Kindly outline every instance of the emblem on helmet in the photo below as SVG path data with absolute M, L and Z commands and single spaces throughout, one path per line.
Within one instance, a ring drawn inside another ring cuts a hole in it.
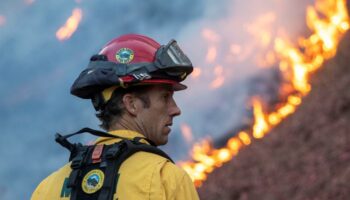
M 85 175 L 82 182 L 82 189 L 85 193 L 90 194 L 97 192 L 103 186 L 104 178 L 104 174 L 101 170 L 97 169 L 93 170 L 92 170 Z
M 116 54 L 116 60 L 121 63 L 126 64 L 124 63 L 128 63 L 132 61 L 134 57 L 134 53 L 131 49 L 127 48 L 122 48 L 118 50 Z

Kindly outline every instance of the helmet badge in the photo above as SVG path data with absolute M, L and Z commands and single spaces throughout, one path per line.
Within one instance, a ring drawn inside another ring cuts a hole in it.
M 118 50 L 115 56 L 117 61 L 124 64 L 128 63 L 132 61 L 134 57 L 134 53 L 131 49 L 127 48 L 122 48 Z

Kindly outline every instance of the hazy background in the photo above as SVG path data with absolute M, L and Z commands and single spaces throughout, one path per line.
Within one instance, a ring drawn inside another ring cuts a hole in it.
M 147 1 L 125 0 L 107 0 L 102 2 L 94 0 L 69 1 L 37 0 L 0 0 L 0 125 L 1 129 L 0 140 L 0 156 L 2 160 L 0 166 L 0 199 L 9 200 L 16 199 L 29 199 L 31 193 L 41 180 L 67 161 L 69 153 L 54 142 L 54 132 L 71 133 L 83 127 L 98 128 L 98 121 L 94 116 L 94 111 L 89 101 L 79 99 L 69 94 L 70 86 L 78 75 L 86 66 L 91 55 L 95 54 L 108 41 L 121 34 L 136 33 L 148 35 L 163 44 L 168 42 L 171 38 L 175 38 L 196 66 L 202 70 L 199 78 L 190 77 L 184 82 L 191 87 L 185 91 L 175 95 L 183 114 L 176 119 L 169 144 L 162 148 L 177 160 L 188 159 L 188 152 L 192 144 L 204 137 L 210 136 L 214 138 L 220 137 L 223 133 L 244 122 L 248 107 L 247 100 L 257 91 L 264 91 L 255 80 L 260 77 L 269 81 L 270 73 L 260 73 L 267 68 L 256 67 L 255 61 L 261 49 L 269 49 L 270 45 L 259 44 L 259 33 L 269 29 L 272 35 L 277 34 L 279 26 L 285 25 L 289 36 L 303 34 L 304 26 L 305 1 L 296 1 L 284 2 L 277 0 L 264 1 L 252 0 L 247 1 L 181 0 L 173 1 L 151 0 Z M 59 41 L 54 34 L 66 21 L 74 8 L 82 8 L 83 18 L 77 30 L 69 40 Z M 190 126 L 193 134 L 192 139 L 186 142 L 180 130 L 180 126 L 185 123 Z M 216 58 L 212 59 L 206 57 L 208 48 L 217 46 Z M 218 77 L 224 80 L 219 87 L 211 85 Z M 244 45 L 238 52 L 233 50 L 231 44 Z M 278 14 L 274 17 L 268 17 L 271 10 Z M 260 16 L 267 16 L 267 20 L 259 22 Z M 91 137 L 83 137 L 82 141 L 90 141 Z

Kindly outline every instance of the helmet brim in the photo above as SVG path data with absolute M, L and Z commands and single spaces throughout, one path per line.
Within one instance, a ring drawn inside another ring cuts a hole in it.
M 179 91 L 187 89 L 187 86 L 176 81 L 164 79 L 151 79 L 147 80 L 143 80 L 140 84 L 139 82 L 139 85 L 147 85 L 164 84 L 171 85 L 174 91 Z

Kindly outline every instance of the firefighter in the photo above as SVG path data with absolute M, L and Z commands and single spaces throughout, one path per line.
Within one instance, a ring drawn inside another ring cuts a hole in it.
M 181 112 L 173 97 L 175 91 L 183 90 L 188 88 L 181 83 L 193 70 L 192 63 L 179 47 L 174 39 L 166 45 L 162 45 L 147 36 L 132 34 L 126 34 L 112 40 L 104 46 L 98 54 L 91 57 L 88 67 L 82 71 L 71 87 L 71 94 L 84 99 L 91 99 L 102 127 L 111 137 L 99 137 L 96 141 L 92 157 L 101 154 L 102 149 L 96 154 L 96 147 L 117 144 L 121 141 L 133 141 L 137 138 L 138 142 L 153 148 L 167 143 L 174 117 L 178 116 Z M 87 169 L 83 172 L 78 170 L 77 176 L 81 176 L 81 180 L 74 179 L 74 159 L 42 181 L 32 195 L 32 200 L 81 199 L 108 199 L 108 195 L 113 199 L 124 200 L 146 200 L 171 199 L 184 200 L 199 199 L 192 181 L 185 171 L 174 164 L 169 157 L 141 150 L 132 155 L 122 162 L 114 176 L 112 181 L 105 181 L 112 175 L 107 173 L 108 168 L 101 163 L 97 166 L 101 168 Z M 112 188 L 113 194 L 102 194 L 106 193 L 103 188 Z M 113 183 L 112 187 L 104 185 L 108 182 Z

